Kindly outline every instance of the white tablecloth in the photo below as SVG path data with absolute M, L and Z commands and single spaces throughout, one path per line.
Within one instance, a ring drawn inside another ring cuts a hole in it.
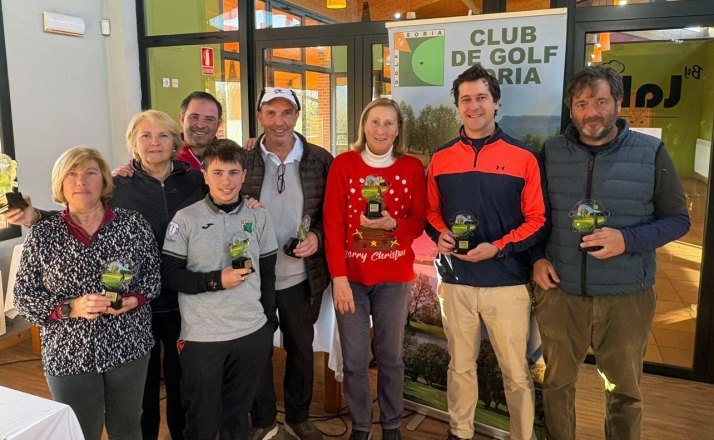
M 0 440 L 40 440 L 47 439 L 80 440 L 84 439 L 79 423 L 72 409 L 67 405 L 17 391 L 6 388 L 0 386 Z
M 328 366 L 336 373 L 335 376 L 338 381 L 342 381 L 342 357 L 333 304 L 331 287 L 328 287 L 323 296 L 319 318 L 315 325 L 315 334 L 313 346 L 315 352 L 326 352 L 330 354 Z M 11 261 L 8 283 L 7 296 L 5 302 L 4 312 L 6 316 L 12 319 L 19 314 L 13 305 L 13 292 L 22 249 L 22 245 L 15 245 Z M 274 346 L 282 346 L 282 340 L 280 331 L 276 331 L 274 338 Z
M 329 353 L 329 368 L 334 371 L 336 380 L 342 382 L 343 375 L 342 368 L 342 356 L 333 303 L 331 286 L 323 293 L 321 308 L 319 317 L 314 327 L 315 331 L 313 345 L 314 352 L 324 352 Z M 282 347 L 282 334 L 278 329 L 274 336 L 274 346 Z

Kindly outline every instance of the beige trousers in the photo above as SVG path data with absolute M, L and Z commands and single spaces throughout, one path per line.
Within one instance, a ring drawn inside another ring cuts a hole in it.
M 448 372 L 447 397 L 451 431 L 457 437 L 469 439 L 474 435 L 474 416 L 478 399 L 477 364 L 481 338 L 481 319 L 485 325 L 503 375 L 505 395 L 510 415 L 510 434 L 512 440 L 529 440 L 533 438 L 534 409 L 535 392 L 527 361 L 526 353 L 529 336 L 531 301 L 526 285 L 482 288 L 442 283 L 438 287 L 444 327 L 451 359 Z

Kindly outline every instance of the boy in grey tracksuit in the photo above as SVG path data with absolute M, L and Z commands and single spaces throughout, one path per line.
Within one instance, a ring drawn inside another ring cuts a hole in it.
M 248 412 L 256 391 L 258 377 L 268 358 L 277 321 L 275 310 L 275 270 L 277 244 L 271 219 L 266 209 L 247 209 L 240 193 L 245 173 L 240 149 L 234 141 L 218 140 L 210 144 L 204 153 L 204 176 L 210 192 L 204 199 L 178 212 L 168 227 L 163 252 L 163 281 L 166 286 L 178 291 L 182 323 L 179 349 L 182 372 L 181 386 L 183 404 L 187 411 L 187 421 L 184 436 L 187 440 L 223 438 L 242 439 L 248 431 Z M 229 244 L 237 239 L 247 243 L 247 255 L 251 260 L 252 268 L 233 269 Z

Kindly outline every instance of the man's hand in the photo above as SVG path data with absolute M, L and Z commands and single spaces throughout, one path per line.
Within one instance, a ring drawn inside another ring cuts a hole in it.
M 381 211 L 382 217 L 375 219 L 370 219 L 365 216 L 364 213 L 360 214 L 360 225 L 364 227 L 374 229 L 391 230 L 395 228 L 397 224 L 396 220 L 390 216 L 390 214 L 385 210 Z
M 244 282 L 247 277 L 252 273 L 252 269 L 233 269 L 232 266 L 226 266 L 221 272 L 221 283 L 224 289 L 230 289 L 236 287 Z
M 244 142 L 243 147 L 246 151 L 250 151 L 254 149 L 256 147 L 257 143 L 257 138 L 249 138 Z
M 557 288 L 557 283 L 560 283 L 560 279 L 557 274 L 552 264 L 547 259 L 543 258 L 534 263 L 533 273 L 533 277 L 536 282 L 542 289 L 547 290 L 554 288 Z
M 134 171 L 133 167 L 132 167 L 128 165 L 118 165 L 111 173 L 112 177 L 133 177 Z
M 605 227 L 605 228 L 598 229 L 593 233 L 589 235 L 583 236 L 583 240 L 581 244 L 581 248 L 600 246 L 603 248 L 588 254 L 598 259 L 607 259 L 624 253 L 625 249 L 625 244 L 623 235 L 620 230 Z
M 118 310 L 114 310 L 112 307 L 108 307 L 104 313 L 114 315 L 119 315 L 127 312 L 134 309 L 138 306 L 138 299 L 132 296 L 130 297 L 122 297 L 122 307 Z
M 254 208 L 265 208 L 265 206 L 257 199 L 246 195 L 247 196 L 244 196 L 246 203 L 245 201 L 246 207 L 253 209 Z
M 299 244 L 298 245 L 293 252 L 297 257 L 302 258 L 308 257 L 312 255 L 317 251 L 319 246 L 319 242 L 316 234 L 312 232 L 308 232 L 306 239 Z
M 338 277 L 332 279 L 333 302 L 335 309 L 342 314 L 355 312 L 355 308 L 352 291 L 346 276 Z
M 453 253 L 452 255 L 457 258 L 462 260 L 474 263 L 494 258 L 497 254 L 499 250 L 496 246 L 490 243 L 485 242 L 481 243 L 475 248 L 469 251 L 465 255 Z
M 451 255 L 454 249 L 455 245 L 455 241 L 452 233 L 448 230 L 441 232 L 437 242 L 437 247 L 439 251 L 442 255 Z
M 26 195 L 22 198 L 27 202 L 28 206 L 23 209 L 11 209 L 3 214 L 5 217 L 8 223 L 15 225 L 24 226 L 29 227 L 38 222 L 40 218 L 39 215 L 32 205 L 31 201 L 29 196 Z

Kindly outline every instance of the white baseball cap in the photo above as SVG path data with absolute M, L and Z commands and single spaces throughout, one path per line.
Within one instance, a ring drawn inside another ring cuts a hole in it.
M 281 98 L 286 100 L 293 104 L 294 107 L 300 112 L 300 104 L 296 95 L 292 90 L 288 89 L 269 87 L 265 87 L 259 98 L 258 102 L 258 106 L 257 110 L 260 111 L 261 107 L 265 104 L 277 98 Z

